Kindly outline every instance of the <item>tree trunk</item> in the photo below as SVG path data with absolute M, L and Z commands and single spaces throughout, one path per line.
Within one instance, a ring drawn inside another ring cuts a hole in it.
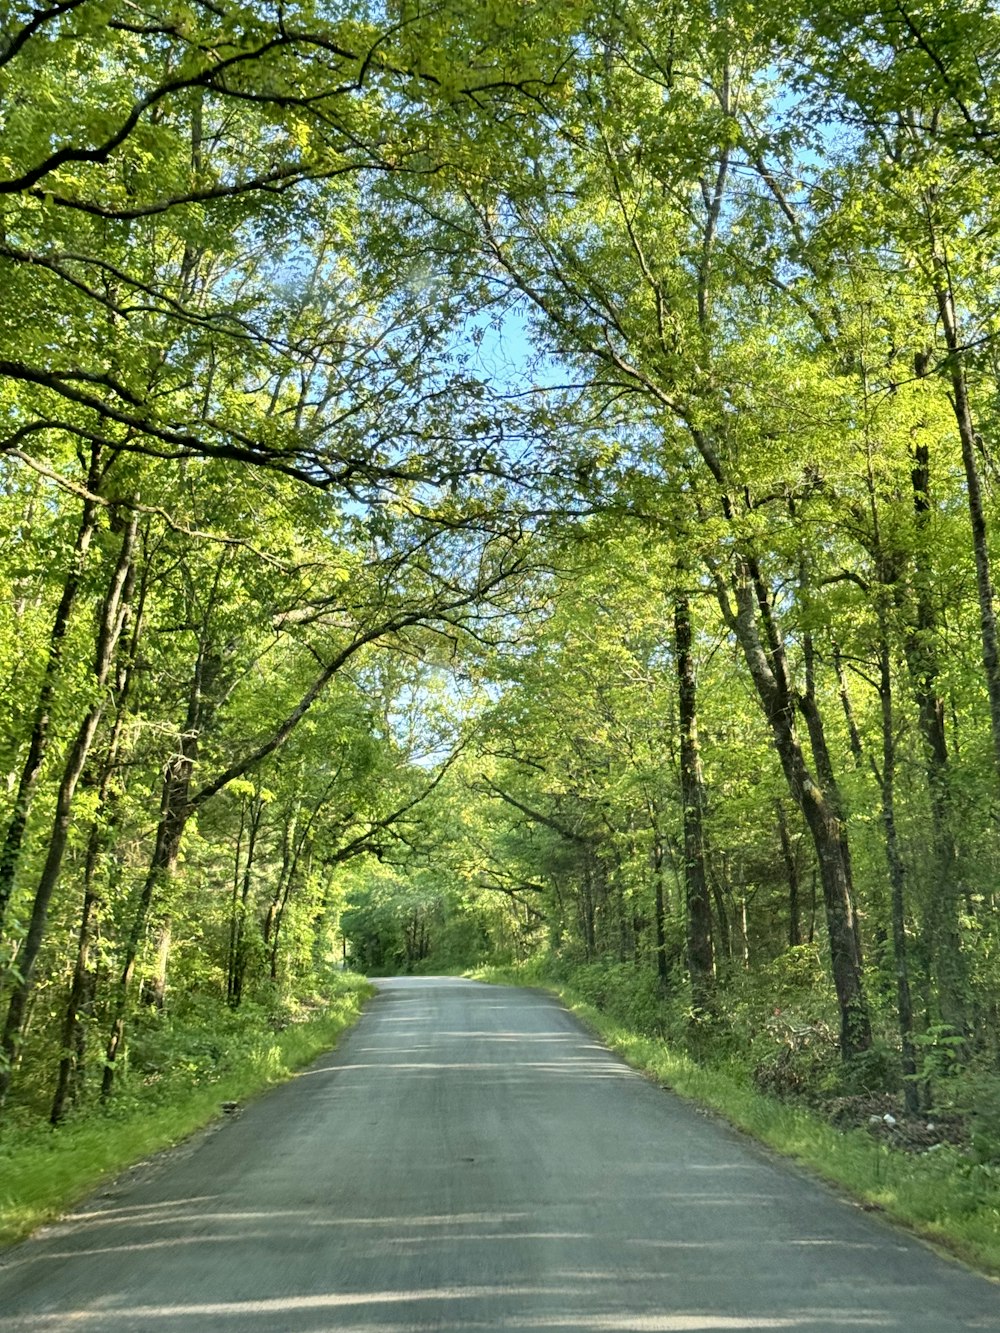
M 115 719 L 98 783 L 97 809 L 91 822 L 84 867 L 84 892 L 73 977 L 62 1026 L 61 1059 L 49 1120 L 55 1125 L 61 1122 L 67 1106 L 76 1102 L 84 1077 L 86 1035 L 80 1019 L 92 1014 L 96 997 L 97 978 L 91 966 L 91 943 L 97 929 L 101 899 L 98 887 L 98 865 L 114 842 L 116 818 L 115 813 L 121 797 L 113 790 L 112 781 L 119 769 L 118 756 L 133 678 L 146 598 L 148 565 L 143 573 L 131 628 L 129 649 L 125 655 L 119 655 L 114 692 Z M 135 567 L 133 562 L 123 595 L 123 637 L 131 605 Z M 121 862 L 115 858 L 112 862 L 120 878 Z
M 716 957 L 731 960 L 733 956 L 733 949 L 731 916 L 718 875 L 709 875 L 709 881 L 713 900 L 715 905 L 716 921 L 713 937 L 717 942 Z
M 976 456 L 978 445 L 969 396 L 954 297 L 945 260 L 935 254 L 935 294 L 949 356 L 949 372 L 952 388 L 952 404 L 959 433 L 966 484 L 966 495 L 972 531 L 980 621 L 983 665 L 988 695 L 996 777 L 1000 783 L 1000 641 L 997 628 L 994 591 L 982 489 Z
M 75 791 L 88 759 L 92 742 L 105 707 L 105 689 L 124 622 L 123 594 L 129 579 L 136 532 L 136 519 L 133 514 L 125 528 L 118 560 L 102 605 L 98 626 L 94 676 L 94 700 L 81 722 L 65 763 L 57 795 L 55 815 L 42 872 L 37 885 L 27 932 L 18 960 L 18 978 L 12 990 L 0 1045 L 4 1058 L 0 1065 L 0 1107 L 4 1104 L 18 1056 L 28 1000 L 32 990 L 35 966 L 44 940 L 50 903 L 59 878 L 70 826 Z
M 187 712 L 180 740 L 179 751 L 167 764 L 162 785 L 160 812 L 153 853 L 139 895 L 123 954 L 122 966 L 115 992 L 102 1083 L 102 1098 L 109 1098 L 113 1089 L 116 1065 L 124 1037 L 129 993 L 152 902 L 170 883 L 175 872 L 184 830 L 192 812 L 190 797 L 191 779 L 198 752 L 200 731 L 206 709 L 205 692 L 211 673 L 208 645 L 202 640 L 191 681 Z
M 657 833 L 652 853 L 652 864 L 654 883 L 654 929 L 656 970 L 661 989 L 667 991 L 669 979 L 666 938 L 666 902 L 664 886 L 664 853 L 662 841 Z
M 240 887 L 243 839 L 245 831 L 247 802 L 245 798 L 241 798 L 240 807 L 240 816 L 237 834 L 230 905 L 229 935 L 227 953 L 226 984 L 227 1003 L 232 1004 L 236 963 Z
M 171 765 L 164 783 L 161 811 L 153 854 L 139 896 L 125 948 L 122 968 L 114 995 L 112 1017 L 106 1052 L 101 1094 L 107 1100 L 112 1094 L 116 1068 L 125 1034 L 128 998 L 140 947 L 144 936 L 149 910 L 155 895 L 171 881 L 175 871 L 182 837 L 190 811 L 186 799 L 188 786 L 183 770 L 184 758 L 178 760 L 178 769 Z
M 848 687 L 847 679 L 839 646 L 834 644 L 833 649 L 834 665 L 838 683 L 838 690 L 845 719 L 847 724 L 850 748 L 855 761 L 860 764 L 863 760 L 863 746 L 860 733 L 856 721 Z
M 736 605 L 735 612 L 726 586 L 717 580 L 721 610 L 741 647 L 772 734 L 772 739 L 792 796 L 804 816 L 815 849 L 823 893 L 833 977 L 840 1013 L 840 1049 L 845 1060 L 871 1047 L 871 1025 L 854 920 L 848 857 L 845 853 L 846 832 L 835 809 L 808 769 L 795 726 L 796 702 L 790 689 L 787 660 L 773 624 L 769 628 L 770 660 L 761 643 L 756 622 L 761 578 L 752 568 L 752 561 L 743 561 L 731 586 Z
M 698 738 L 696 685 L 692 647 L 692 630 L 689 601 L 684 593 L 677 593 L 674 605 L 675 656 L 678 687 L 680 739 L 680 777 L 684 834 L 687 964 L 691 983 L 693 1007 L 697 1011 L 711 1008 L 715 971 L 712 932 L 712 916 L 705 861 L 703 778 Z
M 51 629 L 45 670 L 36 704 L 27 753 L 14 799 L 13 810 L 0 851 L 0 938 L 19 867 L 24 836 L 39 776 L 49 746 L 51 723 L 51 709 L 62 661 L 64 642 L 96 524 L 100 506 L 96 499 L 86 498 L 83 503 L 81 518 L 73 553 Z M 95 444 L 92 449 L 86 486 L 90 496 L 99 493 L 102 476 L 100 447 Z
M 845 880 L 849 894 L 853 894 L 853 874 L 847 830 L 846 808 L 835 775 L 815 690 L 815 654 L 812 636 L 808 633 L 803 636 L 803 644 L 806 672 L 806 690 L 798 699 L 799 709 L 805 718 L 817 777 L 831 816 L 841 831 L 840 852 L 843 863 Z M 859 963 L 863 961 L 860 925 L 856 914 L 851 910 L 851 917 Z
M 169 958 L 172 941 L 172 917 L 164 916 L 159 921 L 156 928 L 156 945 L 151 973 L 143 980 L 141 991 L 142 1004 L 161 1011 L 165 1006 Z
M 890 880 L 893 945 L 897 990 L 897 1014 L 900 1033 L 905 1105 L 908 1112 L 915 1114 L 919 1109 L 916 1054 L 913 1038 L 913 1017 L 909 978 L 905 912 L 905 869 L 899 848 L 895 817 L 895 747 L 890 656 L 883 623 L 879 655 L 882 734 L 881 803 Z
M 580 899 L 581 927 L 585 948 L 585 955 L 588 963 L 596 958 L 596 930 L 594 897 L 592 881 L 592 868 L 589 856 L 585 856 L 585 862 Z
M 269 976 L 271 981 L 277 981 L 281 933 L 289 901 L 297 880 L 299 863 L 308 842 L 311 831 L 319 814 L 336 783 L 335 776 L 311 810 L 303 828 L 299 828 L 300 806 L 296 804 L 294 814 L 286 824 L 282 840 L 282 864 L 276 888 L 265 919 L 263 937 L 269 949 Z
M 263 812 L 263 802 L 256 798 L 251 804 L 247 849 L 244 865 L 241 891 L 236 908 L 233 933 L 233 952 L 230 984 L 228 999 L 231 1008 L 238 1008 L 242 1000 L 249 956 L 247 937 L 248 904 L 253 881 L 253 874 L 257 839 Z
M 911 478 L 918 541 L 914 562 L 914 580 L 916 599 L 916 626 L 904 636 L 904 653 L 917 702 L 920 732 L 923 740 L 926 778 L 931 810 L 933 884 L 925 924 L 928 953 L 936 981 L 941 1020 L 957 1034 L 968 1032 L 968 968 L 962 948 L 959 922 L 961 890 L 950 797 L 950 766 L 945 719 L 945 703 L 939 691 L 940 667 L 934 637 L 939 622 L 932 596 L 933 580 L 924 549 L 930 512 L 930 459 L 927 445 L 916 445 Z M 924 358 L 917 358 L 917 375 L 926 374 Z
M 98 825 L 95 820 L 88 843 L 84 880 L 84 892 L 73 977 L 61 1031 L 61 1056 L 49 1122 L 57 1126 L 64 1117 L 67 1107 L 75 1103 L 83 1073 L 84 1051 L 80 1019 L 92 1005 L 94 992 L 94 978 L 90 964 L 91 948 L 100 901 L 96 878 L 98 854 L 101 847 L 101 839 Z
M 278 962 L 280 949 L 281 933 L 289 900 L 294 884 L 294 865 L 285 877 L 280 900 L 273 915 L 269 946 L 269 976 L 271 981 L 276 981 L 278 977 Z
M 788 942 L 790 947 L 798 946 L 801 942 L 800 897 L 800 881 L 798 869 L 792 846 L 783 802 L 779 799 L 776 803 L 779 836 L 788 885 L 789 923 L 788 932 Z

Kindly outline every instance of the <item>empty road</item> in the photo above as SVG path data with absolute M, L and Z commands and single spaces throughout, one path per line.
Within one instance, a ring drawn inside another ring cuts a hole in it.
M 411 1330 L 642 1331 L 795 1330 L 799 1333 L 939 1333 L 1000 1328 L 1000 1287 L 972 1275 L 820 1187 L 636 1074 L 597 1044 L 559 1004 L 539 994 L 449 979 L 388 980 L 337 1052 L 168 1158 L 130 1174 L 106 1193 L 0 1260 L 0 1333 L 90 1329 L 104 1333 L 320 1333 L 407 1333 Z

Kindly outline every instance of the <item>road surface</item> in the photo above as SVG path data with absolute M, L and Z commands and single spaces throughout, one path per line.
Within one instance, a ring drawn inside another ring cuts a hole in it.
M 1000 1328 L 1000 1287 L 972 1275 L 827 1191 L 635 1073 L 596 1043 L 560 1005 L 540 994 L 449 979 L 399 979 L 386 982 L 337 1052 L 165 1160 L 134 1172 L 64 1221 L 6 1255 L 0 1269 L 0 1333 L 90 1329 L 100 1333 L 320 1333 L 407 1333 L 411 1330 L 630 1331 L 651 1333 L 795 1330 L 799 1333 L 937 1333 Z

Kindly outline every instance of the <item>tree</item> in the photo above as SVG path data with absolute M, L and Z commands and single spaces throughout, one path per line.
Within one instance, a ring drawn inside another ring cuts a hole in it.
M 815 694 L 797 683 L 781 623 L 778 569 L 772 570 L 759 536 L 761 510 L 816 486 L 810 459 L 797 448 L 774 478 L 762 423 L 757 419 L 744 439 L 740 399 L 757 391 L 745 357 L 748 340 L 761 348 L 760 311 L 734 293 L 717 293 L 723 263 L 736 292 L 756 284 L 756 273 L 736 267 L 740 245 L 720 247 L 724 210 L 734 213 L 727 230 L 736 232 L 740 199 L 730 190 L 741 108 L 760 102 L 761 64 L 772 28 L 702 27 L 693 15 L 682 28 L 665 22 L 651 29 L 630 15 L 592 23 L 587 50 L 574 71 L 575 114 L 589 129 L 578 136 L 568 115 L 541 172 L 509 170 L 502 210 L 477 180 L 456 180 L 450 206 L 433 203 L 435 225 L 444 220 L 491 264 L 496 287 L 532 304 L 543 332 L 594 386 L 599 402 L 629 397 L 644 425 L 636 439 L 637 470 L 691 478 L 687 491 L 666 484 L 660 498 L 681 505 L 656 517 L 678 527 L 718 524 L 704 550 L 726 622 L 742 650 L 792 795 L 811 831 L 824 890 L 832 968 L 841 1003 L 841 1039 L 845 1056 L 864 1050 L 872 1038 L 863 982 L 846 827 Z M 807 727 L 814 771 L 797 732 L 800 716 Z M 627 486 L 627 470 L 614 478 L 617 487 Z M 720 322 L 724 299 L 729 323 Z

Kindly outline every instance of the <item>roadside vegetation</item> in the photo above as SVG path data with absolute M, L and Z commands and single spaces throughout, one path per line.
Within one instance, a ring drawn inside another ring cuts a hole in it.
M 228 1114 L 235 1114 L 252 1097 L 290 1076 L 336 1044 L 342 1032 L 356 1019 L 371 989 L 362 978 L 333 973 L 322 991 L 279 1013 L 256 1007 L 235 1021 L 202 1011 L 154 1019 L 137 1035 L 131 1069 L 113 1105 L 100 1113 L 68 1117 L 57 1129 L 24 1115 L 5 1125 L 0 1141 L 0 1246 L 17 1241 L 135 1163 L 172 1146 Z

